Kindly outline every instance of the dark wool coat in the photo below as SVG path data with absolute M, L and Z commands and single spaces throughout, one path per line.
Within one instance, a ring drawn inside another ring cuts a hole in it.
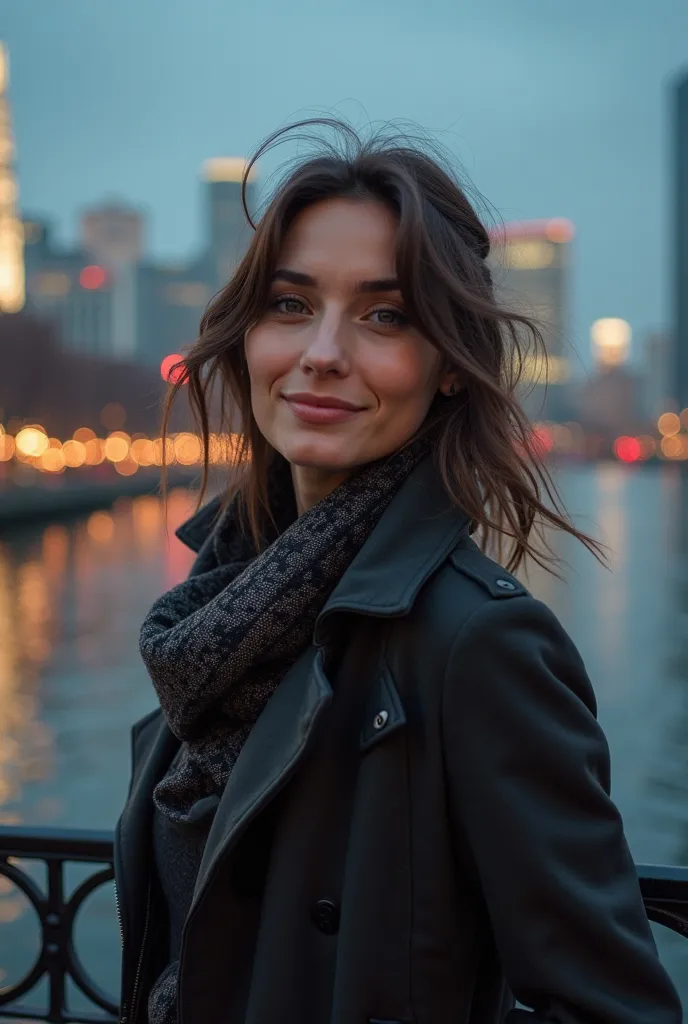
M 676 994 L 657 957 L 618 813 L 609 796 L 609 749 L 595 717 L 595 699 L 580 656 L 554 615 L 472 543 L 466 517 L 450 507 L 431 460 L 424 461 L 406 481 L 322 610 L 310 646 L 288 672 L 249 736 L 227 786 L 209 836 L 181 946 L 179 1024 L 496 1024 L 506 1018 L 580 1024 L 677 1024 L 683 1019 Z M 165 916 L 151 855 L 152 793 L 179 745 L 158 710 L 133 728 L 133 781 L 116 837 L 116 873 L 123 928 L 123 1022 L 145 1024 L 148 991 L 166 961 Z M 182 539 L 197 551 L 210 531 L 217 506 L 210 506 L 179 531 Z M 513 995 L 534 1013 L 513 1009 Z

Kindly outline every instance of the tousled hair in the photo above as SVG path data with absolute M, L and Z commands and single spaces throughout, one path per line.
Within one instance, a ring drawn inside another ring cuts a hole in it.
M 228 282 L 213 299 L 202 317 L 199 336 L 186 354 L 165 402 L 163 435 L 167 428 L 172 403 L 183 384 L 188 384 L 190 405 L 203 442 L 204 462 L 199 506 L 208 482 L 211 396 L 219 392 L 219 429 L 232 428 L 237 434 L 232 463 L 239 468 L 227 490 L 226 499 L 236 496 L 240 512 L 259 549 L 273 513 L 268 500 L 268 470 L 275 451 L 260 432 L 252 412 L 249 377 L 244 348 L 245 333 L 264 316 L 279 255 L 293 220 L 310 205 L 333 198 L 374 200 L 385 204 L 397 218 L 396 272 L 410 323 L 442 354 L 445 366 L 456 372 L 460 387 L 454 397 L 436 396 L 418 433 L 432 438 L 433 455 L 449 498 L 471 518 L 482 546 L 513 571 L 528 558 L 555 573 L 558 560 L 547 536 L 553 527 L 577 537 L 599 560 L 604 560 L 602 544 L 574 527 L 534 441 L 533 430 L 517 395 L 527 355 L 535 350 L 537 365 L 547 365 L 542 331 L 534 320 L 497 302 L 487 261 L 490 237 L 449 163 L 430 144 L 378 133 L 365 140 L 344 121 L 318 117 L 279 130 L 263 142 L 246 167 L 242 188 L 243 207 L 254 232 L 246 253 Z M 322 128 L 335 129 L 334 143 L 318 138 L 318 152 L 295 162 L 281 180 L 256 223 L 247 206 L 247 182 L 255 162 L 277 143 Z

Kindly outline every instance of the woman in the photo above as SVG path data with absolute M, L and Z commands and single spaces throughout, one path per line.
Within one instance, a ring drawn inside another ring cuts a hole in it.
M 504 1020 L 674 1024 L 682 1018 L 677 996 L 657 958 L 619 816 L 609 797 L 609 757 L 588 678 L 576 649 L 551 612 L 480 548 L 491 544 L 511 571 L 531 556 L 548 565 L 541 524 L 564 529 L 600 555 L 598 545 L 572 527 L 533 451 L 511 379 L 520 359 L 519 333 L 535 325 L 497 305 L 487 265 L 489 238 L 461 188 L 439 162 L 413 147 L 382 140 L 360 143 L 341 125 L 345 146 L 300 163 L 277 189 L 234 276 L 208 309 L 182 371 L 208 448 L 210 391 L 219 384 L 227 410 L 238 409 L 243 427 L 231 500 L 210 502 L 178 534 L 198 554 L 191 576 L 155 603 L 142 628 L 141 649 L 161 706 L 134 728 L 132 785 L 117 833 L 116 864 L 124 943 L 122 1019 L 125 1024 L 495 1024 Z

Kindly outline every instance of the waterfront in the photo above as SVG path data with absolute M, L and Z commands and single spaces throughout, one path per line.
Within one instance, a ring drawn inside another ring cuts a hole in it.
M 11 825 L 113 828 L 127 788 L 130 723 L 155 706 L 153 691 L 138 658 L 137 637 L 140 621 L 156 596 L 185 575 L 193 556 L 173 537 L 173 529 L 194 506 L 194 494 L 176 489 L 170 496 L 167 534 L 160 500 L 149 496 L 121 500 L 110 509 L 70 521 L 7 531 L 0 538 L 0 821 Z M 688 486 L 685 473 L 671 465 L 635 470 L 615 463 L 562 470 L 558 482 L 578 524 L 604 539 L 611 548 L 612 572 L 602 569 L 578 543 L 560 536 L 556 548 L 568 564 L 563 583 L 538 572 L 528 581 L 534 593 L 551 605 L 579 646 L 598 695 L 600 719 L 608 735 L 612 754 L 614 796 L 623 813 L 632 852 L 638 862 L 688 863 L 688 548 L 685 531 Z M 85 946 L 84 960 L 102 984 L 113 990 L 116 984 L 117 932 L 110 890 L 93 899 L 77 934 Z M 32 915 L 14 889 L 0 886 L 0 921 L 3 931 L 0 983 L 14 981 L 31 961 L 37 940 Z M 656 929 L 663 957 L 688 1002 L 688 943 Z

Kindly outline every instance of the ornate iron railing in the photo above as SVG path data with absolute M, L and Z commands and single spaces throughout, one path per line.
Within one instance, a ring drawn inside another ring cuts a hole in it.
M 118 1018 L 118 1008 L 113 997 L 103 992 L 89 976 L 76 951 L 74 937 L 75 919 L 86 897 L 103 884 L 113 880 L 113 833 L 78 830 L 35 830 L 0 826 L 0 872 L 23 892 L 34 907 L 42 928 L 42 944 L 37 960 L 22 980 L 0 990 L 0 1019 L 43 1021 L 53 1024 L 115 1024 Z M 639 865 L 637 869 L 647 913 L 649 918 L 688 938 L 688 867 Z M 65 865 L 77 863 L 98 866 L 65 900 Z M 93 1005 L 93 1010 L 85 1013 L 67 1009 L 66 984 L 69 977 Z M 24 996 L 31 993 L 46 976 L 48 980 L 48 1010 L 32 1008 L 22 1002 Z M 47 868 L 47 887 L 44 892 L 18 863 L 26 860 L 42 862 Z
M 80 830 L 32 829 L 0 827 L 0 873 L 12 882 L 33 905 L 42 929 L 41 949 L 34 965 L 20 981 L 0 989 L 0 1018 L 51 1022 L 51 1024 L 111 1024 L 118 1020 L 117 998 L 102 991 L 83 966 L 75 947 L 74 928 L 77 915 L 85 899 L 95 890 L 114 878 L 112 833 Z M 95 870 L 66 898 L 65 868 L 69 864 L 93 864 Z M 67 1007 L 67 982 L 69 978 L 94 1007 L 86 1014 Z M 23 997 L 32 994 L 46 976 L 48 981 L 48 1009 L 41 1009 L 24 1004 Z M 46 866 L 47 887 L 44 891 L 18 863 L 23 861 L 40 862 Z

